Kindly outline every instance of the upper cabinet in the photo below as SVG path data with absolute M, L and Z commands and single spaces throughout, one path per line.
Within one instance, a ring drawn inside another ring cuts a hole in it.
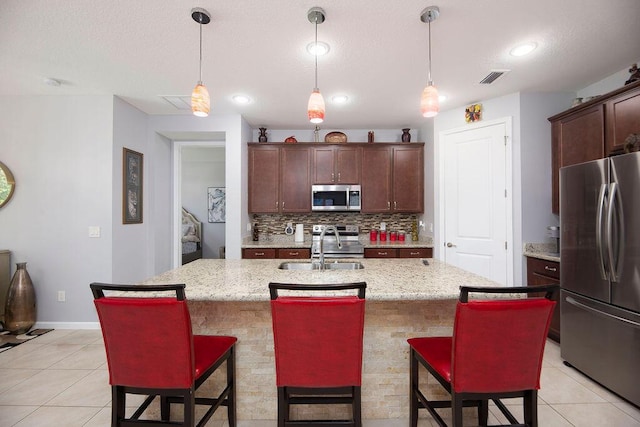
M 559 171 L 561 167 L 624 153 L 624 141 L 631 133 L 640 133 L 640 81 L 626 86 L 549 118 L 552 126 L 552 211 L 557 214 L 559 210 Z
M 390 213 L 394 212 L 419 213 L 424 211 L 424 146 L 421 142 L 413 144 L 391 144 L 387 146 L 373 147 L 363 150 L 362 157 L 362 178 L 361 182 L 362 194 L 362 213 Z
M 424 211 L 424 143 L 374 143 L 328 144 L 306 143 L 291 144 L 273 143 L 250 143 L 248 173 L 249 213 L 311 213 L 311 184 L 360 184 L 362 192 L 362 213 L 420 213 Z
M 313 175 L 312 184 L 356 184 L 360 182 L 361 164 L 361 154 L 362 148 L 357 146 L 339 145 L 328 145 L 312 148 L 313 154 L 313 166 L 312 164 Z
M 248 206 L 250 213 L 306 213 L 311 212 L 310 177 L 311 153 L 309 147 L 299 146 L 275 146 L 274 145 L 251 145 L 248 152 L 249 164 L 248 195 L 249 199 Z

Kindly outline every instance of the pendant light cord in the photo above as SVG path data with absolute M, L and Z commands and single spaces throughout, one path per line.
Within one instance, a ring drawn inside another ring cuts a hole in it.
M 315 56 L 315 89 L 318 89 L 317 79 L 318 69 L 318 55 L 317 34 L 318 16 L 318 12 L 316 12 L 315 15 Z
M 202 16 L 201 14 L 199 18 L 200 36 L 200 41 L 199 60 L 199 81 L 200 85 L 202 82 Z
M 428 25 L 428 59 L 429 63 L 428 76 L 428 85 L 432 85 L 431 72 L 431 23 L 432 19 L 430 15 Z

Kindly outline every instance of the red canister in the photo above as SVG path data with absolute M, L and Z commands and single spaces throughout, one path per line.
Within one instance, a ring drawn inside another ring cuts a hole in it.
M 372 242 L 376 242 L 378 238 L 378 231 L 375 229 L 371 229 L 370 232 L 370 241 Z
M 389 237 L 390 241 L 395 242 L 397 239 L 397 233 L 396 231 L 392 231 L 389 233 Z
M 387 240 L 387 232 L 381 230 L 379 234 L 380 240 L 382 242 Z

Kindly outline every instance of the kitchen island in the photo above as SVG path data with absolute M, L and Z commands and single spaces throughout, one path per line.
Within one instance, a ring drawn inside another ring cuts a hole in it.
M 451 334 L 456 300 L 461 285 L 496 286 L 492 281 L 432 259 L 357 259 L 365 266 L 362 270 L 317 271 L 281 270 L 277 268 L 283 260 L 233 260 L 201 259 L 146 280 L 140 284 L 185 283 L 194 332 L 198 334 L 224 334 L 238 336 L 237 353 L 237 413 L 239 420 L 276 420 L 277 400 L 268 282 L 303 283 L 337 283 L 365 281 L 367 285 L 364 342 L 362 393 L 362 411 L 364 419 L 406 419 L 409 415 L 408 337 Z M 308 415 L 309 408 L 301 407 L 291 411 L 294 418 Z M 341 416 L 334 411 L 321 416 Z M 433 384 L 434 391 L 440 386 Z

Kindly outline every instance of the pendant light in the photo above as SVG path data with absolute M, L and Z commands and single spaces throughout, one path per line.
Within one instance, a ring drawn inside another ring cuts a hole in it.
M 192 93 L 191 100 L 191 107 L 193 114 L 199 117 L 206 117 L 209 115 L 210 107 L 210 98 L 208 90 L 202 81 L 202 25 L 205 25 L 209 23 L 211 19 L 209 12 L 202 8 L 196 7 L 191 10 L 191 15 L 194 21 L 198 22 L 200 29 L 200 40 L 199 63 L 199 79 Z
M 438 6 L 429 6 L 422 11 L 420 18 L 422 22 L 428 23 L 429 31 L 428 60 L 429 64 L 428 73 L 428 81 L 426 86 L 422 93 L 420 104 L 423 117 L 433 117 L 437 115 L 439 111 L 439 105 L 438 90 L 433 84 L 431 73 L 431 22 L 438 18 L 440 13 Z
M 316 49 L 314 56 L 315 58 L 315 85 L 308 102 L 308 117 L 311 123 L 316 124 L 322 123 L 324 121 L 325 111 L 325 102 L 319 90 L 317 80 L 317 62 L 318 54 Z M 317 45 L 318 42 L 317 37 L 317 25 L 323 23 L 325 20 L 324 10 L 318 7 L 313 7 L 308 12 L 308 19 L 310 22 L 315 24 L 315 44 Z

